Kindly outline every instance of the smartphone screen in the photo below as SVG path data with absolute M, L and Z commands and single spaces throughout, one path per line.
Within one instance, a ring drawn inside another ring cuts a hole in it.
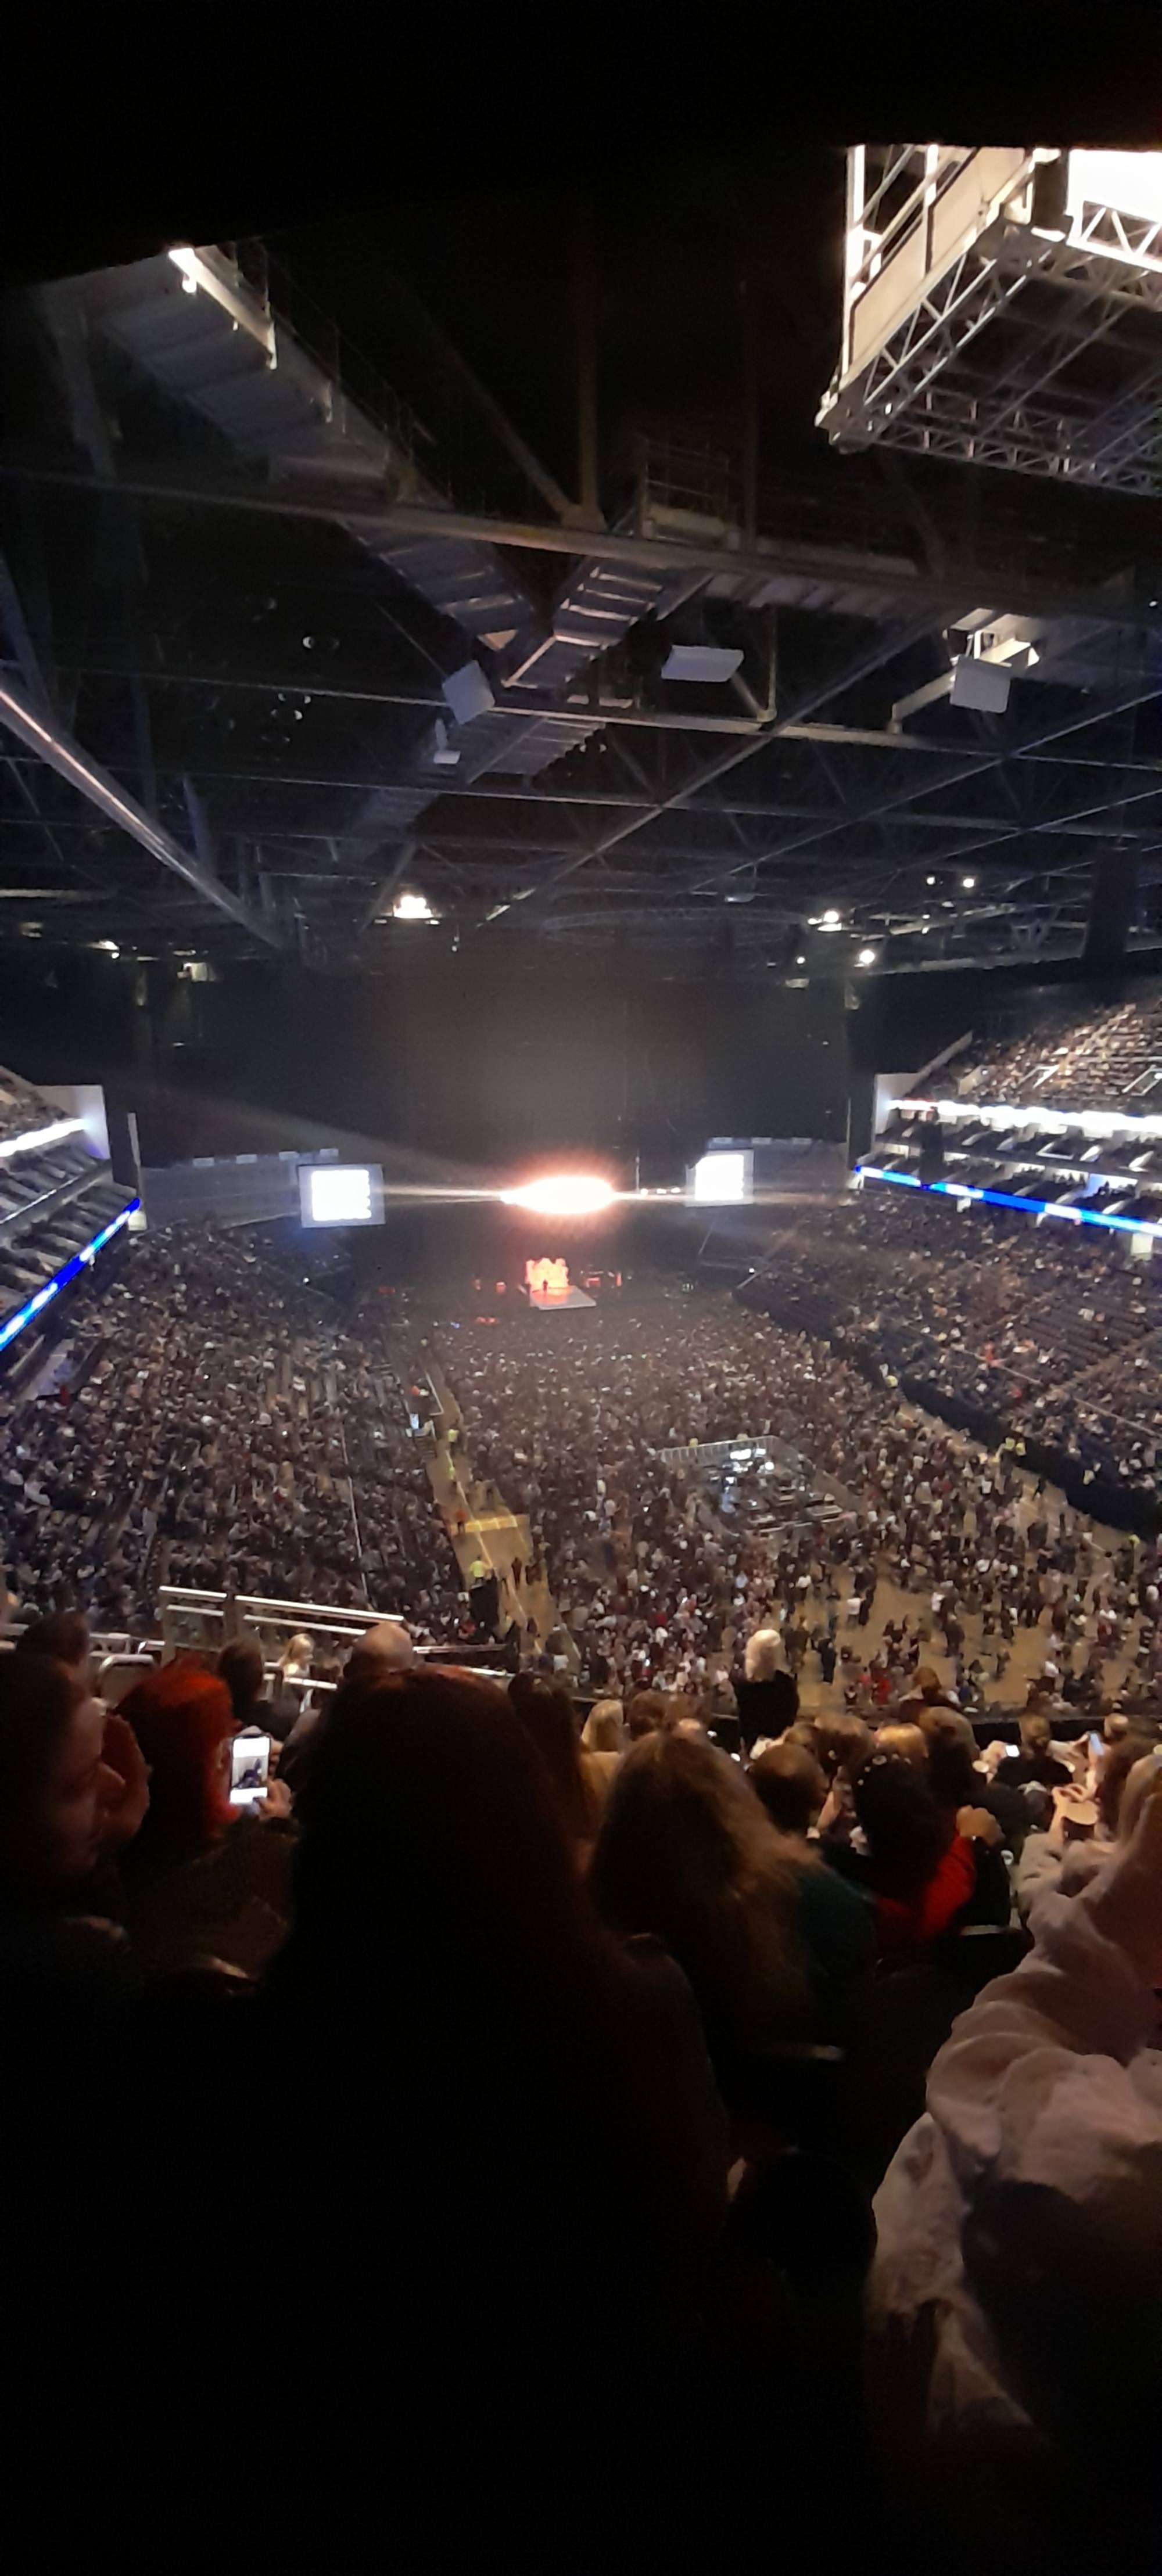
M 255 1803 L 265 1797 L 268 1781 L 271 1740 L 270 1735 L 244 1734 L 234 1738 L 230 1748 L 230 1783 L 229 1796 L 231 1805 L 243 1806 Z

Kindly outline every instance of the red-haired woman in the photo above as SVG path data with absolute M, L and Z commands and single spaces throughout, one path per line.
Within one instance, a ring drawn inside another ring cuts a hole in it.
M 279 1826 L 289 1816 L 288 1794 L 274 1782 L 262 1815 L 232 1811 L 228 1791 L 229 1748 L 236 1727 L 227 1685 L 191 1661 L 177 1659 L 140 1683 L 121 1705 L 150 1771 L 150 1810 L 123 1867 L 129 1927 L 135 1952 L 146 1973 L 175 1972 L 212 1957 L 257 1974 L 285 1935 L 291 1838 Z

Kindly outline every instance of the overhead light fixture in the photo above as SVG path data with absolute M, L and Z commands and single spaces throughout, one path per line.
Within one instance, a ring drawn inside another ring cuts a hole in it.
M 797 966 L 803 966 L 807 963 L 805 955 L 801 954 L 796 956 L 795 962 Z
M 977 882 L 975 875 L 970 874 L 962 877 L 961 883 L 964 890 L 970 891 L 975 889 Z
M 673 643 L 661 671 L 661 678 L 721 685 L 728 681 L 741 666 L 743 659 L 742 648 L 721 648 L 703 644 L 687 644 Z
M 858 951 L 856 961 L 857 966 L 864 968 L 872 967 L 877 961 L 878 952 L 874 947 L 866 946 Z
M 397 895 L 392 907 L 392 916 L 395 920 L 434 922 L 439 918 L 429 905 L 426 895 L 413 891 L 404 891 Z
M 934 874 L 928 874 L 925 880 L 927 887 L 931 888 L 935 886 L 936 878 Z
M 107 938 L 96 941 L 95 945 L 97 949 L 106 953 L 115 958 L 120 954 L 119 943 Z

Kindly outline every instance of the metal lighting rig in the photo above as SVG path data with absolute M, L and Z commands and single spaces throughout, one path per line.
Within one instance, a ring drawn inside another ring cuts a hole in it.
M 928 145 L 855 146 L 848 154 L 843 333 L 840 363 L 817 417 L 841 448 L 874 443 L 1139 495 L 1162 493 L 1162 152 Z

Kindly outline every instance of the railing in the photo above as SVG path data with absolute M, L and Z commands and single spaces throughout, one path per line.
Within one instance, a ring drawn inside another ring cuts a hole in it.
M 251 238 L 216 245 L 276 321 L 283 324 L 302 348 L 322 369 L 340 393 L 344 394 L 413 462 L 424 435 L 413 412 L 361 346 L 324 310 L 261 239 Z

